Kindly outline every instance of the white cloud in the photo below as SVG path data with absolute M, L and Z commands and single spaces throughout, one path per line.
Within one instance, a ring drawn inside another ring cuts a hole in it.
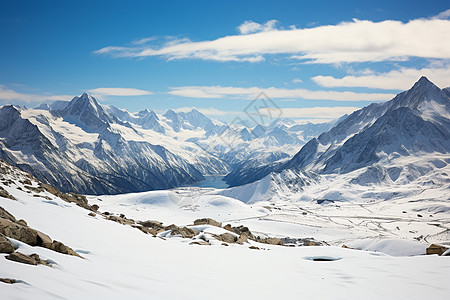
M 74 96 L 66 95 L 45 95 L 26 93 L 21 93 L 7 88 L 0 84 L 0 99 L 3 103 L 7 102 L 11 103 L 20 101 L 26 103 L 38 103 L 46 101 L 50 101 L 63 100 L 67 101 L 71 100 Z
M 450 17 L 450 9 L 448 9 L 440 13 L 433 18 L 437 19 L 449 19 Z
M 355 107 L 312 107 L 308 108 L 282 108 L 282 117 L 301 119 L 315 119 L 326 120 L 335 119 L 340 117 L 346 114 L 349 114 L 361 108 Z M 270 114 L 264 108 L 258 111 L 262 114 Z
M 207 108 L 187 107 L 181 107 L 179 108 L 173 109 L 173 111 L 178 112 L 189 112 L 193 110 L 194 108 L 201 112 L 202 114 L 212 116 L 220 116 L 235 115 L 239 115 L 243 113 L 239 111 L 227 111 L 221 110 L 214 108 L 211 107 Z
M 277 20 L 269 20 L 271 21 L 267 21 L 265 24 L 261 24 L 251 21 L 245 21 L 244 23 L 237 27 L 237 28 L 240 33 L 245 35 L 248 34 L 259 32 L 275 30 L 278 22 Z
M 249 87 L 247 88 L 239 87 L 205 86 L 187 86 L 183 87 L 174 87 L 167 93 L 174 95 L 193 98 L 226 98 L 224 97 L 252 100 L 263 91 L 269 98 L 287 98 L 319 100 L 350 101 L 384 101 L 392 99 L 395 95 L 386 93 L 359 93 L 347 91 L 343 92 L 331 91 L 313 91 L 305 89 L 292 89 L 269 87 L 270 88 Z
M 295 59 L 311 63 L 324 63 L 328 64 L 358 62 L 394 61 L 403 61 L 411 57 L 450 59 L 450 43 L 446 43 L 446 37 L 450 36 L 450 20 L 432 18 L 430 19 L 417 19 L 404 23 L 399 21 L 389 20 L 378 22 L 354 19 L 353 21 L 340 23 L 336 25 L 329 25 L 298 29 L 294 27 L 287 29 L 274 30 L 275 23 L 268 22 L 263 25 L 248 21 L 239 27 L 242 34 L 225 36 L 217 39 L 194 42 L 187 39 L 173 41 L 160 45 L 148 45 L 140 47 L 120 47 L 110 46 L 99 49 L 95 53 L 106 54 L 116 57 L 137 57 L 160 56 L 169 59 L 196 59 L 220 61 L 241 61 L 256 62 L 264 60 L 264 55 L 273 54 L 283 54 Z
M 152 92 L 144 90 L 131 88 L 95 88 L 97 89 L 92 89 L 88 91 L 94 95 L 107 96 L 134 96 L 149 95 L 153 94 Z
M 303 83 L 303 80 L 296 78 L 291 81 L 294 83 Z
M 411 68 L 402 68 L 384 73 L 374 73 L 366 75 L 363 74 L 359 76 L 357 75 L 346 76 L 342 78 L 338 78 L 330 76 L 316 76 L 311 79 L 319 85 L 325 87 L 363 87 L 383 89 L 389 89 L 406 90 L 411 88 L 412 84 L 418 80 L 421 76 L 426 76 L 431 81 L 442 88 L 450 86 L 450 64 L 442 67 L 431 67 L 419 69 Z

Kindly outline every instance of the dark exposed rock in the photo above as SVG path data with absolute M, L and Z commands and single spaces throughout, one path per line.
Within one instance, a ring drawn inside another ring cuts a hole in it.
M 211 245 L 210 243 L 202 240 L 196 240 L 198 241 L 194 241 L 190 243 L 188 244 L 190 245 L 209 245 L 207 246 Z
M 251 232 L 248 227 L 242 226 L 242 225 L 235 227 L 233 227 L 229 224 L 228 224 L 224 226 L 224 229 L 235 233 L 239 235 L 246 234 L 247 238 L 254 240 L 255 240 L 255 237 Z
M 16 218 L 11 214 L 4 209 L 4 208 L 0 206 L 0 218 L 1 218 L 12 221 L 12 222 L 16 222 Z
M 91 210 L 95 212 L 97 212 L 99 208 L 100 207 L 96 204 L 95 204 L 91 206 Z
M 167 230 L 171 230 L 171 235 L 180 235 L 184 238 L 192 238 L 200 233 L 198 232 L 200 231 L 186 227 L 179 227 L 173 224 L 165 228 Z
M 23 225 L 4 219 L 0 219 L 0 233 L 4 234 L 4 235 L 14 239 L 19 240 L 29 245 L 34 246 L 41 246 L 45 243 L 51 242 L 51 239 L 46 235 L 38 231 Z
M 12 253 L 16 250 L 15 249 L 12 243 L 2 234 L 0 234 L 0 253 Z
M 426 250 L 426 254 L 429 255 L 436 254 L 440 256 L 444 254 L 448 249 L 449 251 L 449 247 L 448 247 L 441 245 L 435 244 L 431 244 Z
M 219 240 L 226 243 L 235 243 L 237 241 L 237 237 L 235 235 L 228 233 L 224 233 L 217 236 L 218 240 Z
M 0 278 L 0 282 L 6 283 L 9 284 L 13 284 L 17 282 L 17 280 L 9 278 Z
M 90 212 L 88 215 L 89 216 L 94 217 L 97 215 L 93 212 Z
M 194 221 L 194 225 L 209 225 L 219 227 L 223 226 L 221 225 L 223 224 L 219 222 L 214 220 L 215 219 L 207 218 L 202 218 Z
M 283 241 L 279 238 L 273 238 L 267 237 L 269 238 L 257 238 L 256 241 L 262 243 L 270 244 L 273 245 L 283 245 L 282 242 Z
M 249 249 L 260 250 L 260 248 L 255 246 L 250 246 Z
M 5 257 L 6 259 L 17 262 L 27 264 L 33 265 L 37 265 L 38 263 L 34 258 L 26 255 L 19 252 L 14 252 Z
M 281 240 L 283 245 L 294 246 L 318 246 L 327 245 L 325 244 L 327 243 L 318 241 L 313 238 L 292 238 L 286 237 L 288 238 L 282 238 Z
M 23 225 L 24 226 L 28 226 L 27 222 L 25 220 L 21 219 L 17 221 L 17 223 Z
M 2 197 L 7 198 L 12 200 L 16 200 L 16 198 L 7 192 L 4 188 L 0 186 L 0 197 Z
M 242 233 L 238 238 L 236 242 L 239 244 L 248 243 L 248 237 L 246 233 Z
M 79 257 L 81 258 L 81 256 L 72 249 L 69 247 L 60 242 L 56 240 L 49 244 L 43 244 L 43 247 L 47 248 L 54 251 L 64 254 L 66 254 Z
M 114 221 L 119 223 L 123 225 L 131 225 L 135 224 L 134 220 L 125 218 L 126 217 L 115 216 L 111 215 L 113 216 L 108 216 L 107 219 L 108 220 Z
M 158 221 L 150 220 L 146 220 L 148 221 L 140 221 L 137 223 L 145 227 L 152 228 L 158 231 L 162 229 L 164 229 L 163 223 Z

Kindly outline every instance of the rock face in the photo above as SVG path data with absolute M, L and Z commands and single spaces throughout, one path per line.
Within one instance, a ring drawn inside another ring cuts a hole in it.
M 236 242 L 238 238 L 234 235 L 229 233 L 225 233 L 218 235 L 218 239 L 223 242 L 228 243 L 234 243 Z
M 16 218 L 9 213 L 7 211 L 0 207 L 0 234 L 20 241 L 25 243 L 31 246 L 40 246 L 60 253 L 82 257 L 69 247 L 58 241 L 54 241 L 47 235 L 39 231 L 24 225 L 24 221 L 20 223 L 16 219 Z M 4 215 L 7 218 L 3 218 Z
M 0 186 L 0 197 L 2 197 L 7 198 L 12 200 L 16 200 L 16 198 L 8 193 L 4 188 Z
M 207 218 L 201 218 L 203 219 L 198 219 L 194 221 L 194 225 L 209 225 L 218 227 L 222 227 L 222 223 L 219 222 L 214 220 L 215 219 Z
M 184 238 L 192 238 L 199 234 L 199 231 L 197 230 L 186 227 L 179 227 L 173 224 L 167 227 L 166 226 L 166 230 L 171 230 L 171 235 L 180 235 Z
M 9 284 L 13 284 L 17 282 L 17 280 L 9 278 L 0 278 L 0 282 L 6 283 Z
M 0 234 L 0 253 L 12 253 L 16 250 L 15 249 L 11 242 L 2 234 Z
M 48 244 L 43 244 L 44 247 L 57 252 L 74 256 L 81 257 L 81 256 L 72 249 L 69 247 L 60 242 L 55 240 L 55 241 L 52 242 Z
M 14 222 L 4 219 L 0 219 L 0 232 L 4 235 L 14 239 L 19 240 L 29 245 L 34 246 L 41 246 L 45 243 L 52 243 L 51 239 L 46 235 L 38 231 Z
M 342 174 L 379 164 L 383 166 L 385 159 L 391 155 L 402 157 L 418 154 L 450 153 L 450 98 L 447 90 L 440 89 L 426 78 L 422 76 L 410 90 L 401 93 L 391 100 L 383 103 L 375 103 L 356 111 L 327 131 L 312 139 L 302 147 L 298 153 L 289 161 L 275 164 L 268 164 L 231 173 L 226 177 L 232 177 L 232 183 L 243 184 L 252 182 L 263 178 L 271 173 L 279 173 L 290 170 L 305 170 L 320 174 Z M 386 176 L 376 173 L 369 177 L 376 182 Z M 373 169 L 368 172 L 378 171 Z
M 426 249 L 426 253 L 427 255 L 431 255 L 436 254 L 440 256 L 442 255 L 450 249 L 450 248 L 442 245 L 432 244 Z M 450 254 L 450 253 L 448 254 L 449 256 Z
M 17 262 L 27 264 L 33 265 L 37 265 L 38 263 L 35 259 L 35 258 L 28 256 L 19 252 L 14 252 L 16 253 L 12 253 L 7 256 L 6 255 L 6 259 Z

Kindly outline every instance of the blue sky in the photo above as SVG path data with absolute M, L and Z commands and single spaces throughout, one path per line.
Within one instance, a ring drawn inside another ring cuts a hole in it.
M 132 112 L 147 108 L 160 112 L 170 109 L 185 110 L 195 107 L 212 117 L 230 121 L 241 112 L 260 91 L 264 91 L 283 111 L 283 116 L 314 121 L 334 118 L 375 101 L 389 100 L 395 94 L 410 87 L 423 74 L 442 88 L 450 85 L 450 5 L 446 1 L 170 1 L 0 1 L 0 104 L 22 104 L 33 107 L 43 102 L 61 99 L 68 100 L 86 90 L 97 97 L 101 103 L 114 105 Z

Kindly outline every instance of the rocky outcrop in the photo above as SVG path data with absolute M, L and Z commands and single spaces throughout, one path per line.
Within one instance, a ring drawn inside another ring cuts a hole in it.
M 171 235 L 181 235 L 182 238 L 192 238 L 199 234 L 200 232 L 197 230 L 186 227 L 179 227 L 173 224 L 165 228 L 167 230 L 171 230 L 170 236 Z
M 449 247 L 447 246 L 435 244 L 431 244 L 426 250 L 426 253 L 427 255 L 431 255 L 436 254 L 440 256 L 444 255 L 446 256 L 450 256 Z
M 17 221 L 14 216 L 7 212 L 7 211 L 0 207 L 0 234 L 1 234 L 10 238 L 18 240 L 31 246 L 38 246 L 43 247 L 60 253 L 82 257 L 69 247 L 58 241 L 54 241 L 47 235 L 37 230 L 31 228 L 27 226 L 25 221 L 21 220 Z M 7 218 L 2 218 L 3 215 Z
M 0 253 L 12 253 L 16 250 L 15 249 L 12 243 L 2 234 L 0 234 Z
M 0 197 L 2 197 L 7 198 L 12 200 L 16 200 L 16 198 L 7 192 L 4 188 L 0 186 Z
M 224 233 L 217 236 L 216 236 L 218 240 L 219 240 L 226 243 L 235 243 L 237 241 L 238 237 L 230 233 Z
M 64 254 L 80 257 L 81 259 L 81 256 L 72 249 L 69 247 L 60 242 L 55 240 L 55 241 L 52 242 L 47 244 L 43 244 L 43 248 L 44 247 L 54 251 Z
M 222 223 L 219 222 L 214 220 L 215 219 L 207 218 L 202 218 L 194 221 L 194 225 L 209 225 L 218 227 L 222 227 Z
M 50 266 L 51 264 L 47 261 L 40 259 L 39 255 L 35 253 L 30 255 L 26 255 L 22 253 L 18 252 L 14 252 L 5 257 L 6 259 L 17 262 L 26 264 L 35 265 L 41 264 L 43 265 Z
M 28 256 L 19 252 L 14 252 L 16 253 L 12 253 L 5 257 L 6 259 L 17 262 L 25 264 L 36 265 L 39 263 L 33 257 L 29 256 Z
M 17 280 L 16 279 L 6 278 L 0 278 L 0 282 L 6 283 L 8 284 L 12 284 L 17 283 Z

